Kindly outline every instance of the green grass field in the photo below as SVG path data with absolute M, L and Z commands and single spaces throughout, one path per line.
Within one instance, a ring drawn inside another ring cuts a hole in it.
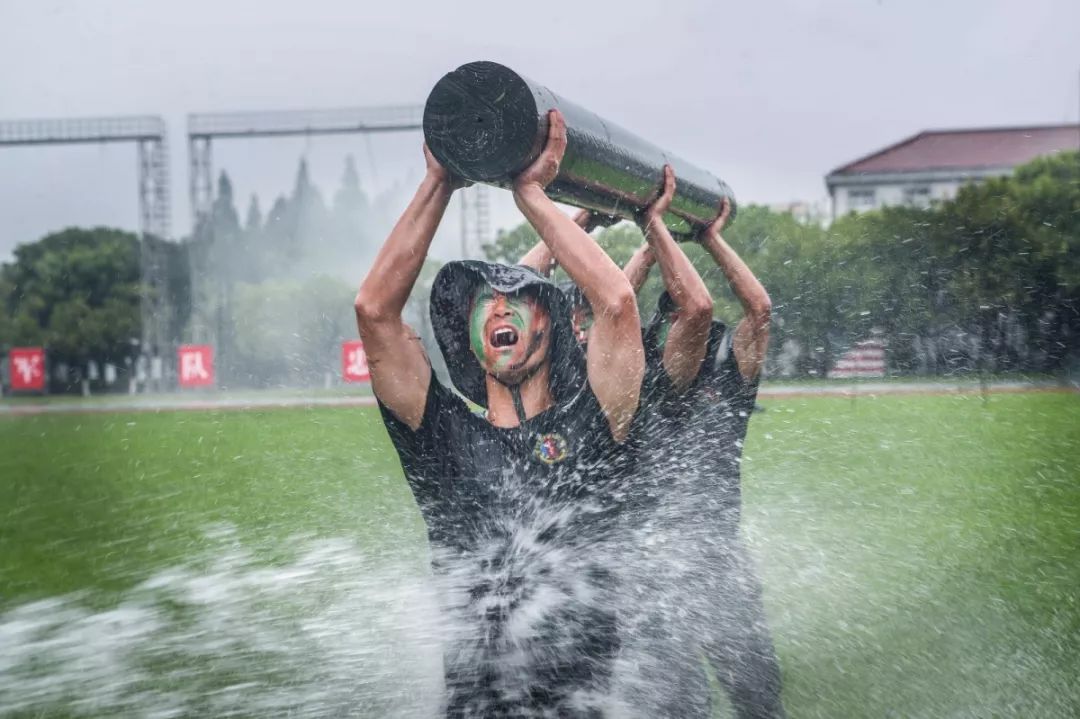
M 744 467 L 745 528 L 764 580 L 770 621 L 784 673 L 786 703 L 791 717 L 1068 717 L 1080 714 L 1080 457 L 1080 395 L 1033 393 L 992 396 L 987 404 L 976 396 L 820 398 L 768 401 L 752 422 Z M 423 528 L 374 409 L 322 409 L 74 415 L 0 419 L 0 611 L 59 594 L 81 592 L 88 603 L 104 607 L 148 575 L 205 551 L 207 527 L 226 523 L 268 563 L 288 554 L 288 539 L 300 535 L 347 537 L 372 550 L 422 557 Z

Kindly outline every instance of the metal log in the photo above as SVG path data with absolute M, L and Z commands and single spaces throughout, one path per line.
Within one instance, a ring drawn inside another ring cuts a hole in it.
M 468 180 L 509 188 L 513 177 L 529 165 L 542 150 L 548 131 L 547 112 L 557 108 L 564 115 L 567 127 L 567 150 L 557 178 L 546 190 L 554 200 L 631 220 L 656 197 L 663 184 L 663 165 L 673 165 L 678 190 L 664 221 L 671 231 L 685 240 L 716 218 L 723 196 L 730 199 L 734 217 L 735 199 L 729 186 L 709 173 L 669 153 L 498 63 L 482 61 L 467 64 L 444 76 L 432 90 L 425 105 L 423 123 L 426 142 L 435 158 L 452 172 Z

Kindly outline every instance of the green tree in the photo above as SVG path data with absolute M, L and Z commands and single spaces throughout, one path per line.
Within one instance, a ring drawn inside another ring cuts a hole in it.
M 936 348 L 950 321 L 946 308 L 947 269 L 940 251 L 944 244 L 939 236 L 942 229 L 938 210 L 896 207 L 865 215 L 843 218 L 832 231 L 846 229 L 858 238 L 852 248 L 857 250 L 864 298 L 863 303 L 868 324 L 883 331 L 889 342 L 890 365 L 901 371 L 915 371 L 925 362 L 929 370 L 935 372 L 941 369 L 937 352 L 928 353 L 927 348 Z
M 139 240 L 133 233 L 100 227 L 91 229 L 70 228 L 16 248 L 14 261 L 0 268 L 0 300 L 4 308 L 0 342 L 7 346 L 43 344 L 47 347 L 51 361 L 84 367 L 88 361 L 121 363 L 135 352 L 132 340 L 140 336 L 140 283 Z
M 540 238 L 530 224 L 524 222 L 509 230 L 499 229 L 493 242 L 483 245 L 482 249 L 488 261 L 515 264 L 538 242 Z
M 332 243 L 332 231 L 329 213 L 318 188 L 311 182 L 307 162 L 302 158 L 299 162 L 292 192 L 288 197 L 279 197 L 269 212 L 260 246 L 266 270 L 263 276 L 273 278 L 306 276 L 320 269 L 320 257 L 325 259 L 328 253 L 327 249 Z
M 256 237 L 263 231 L 263 218 L 259 201 L 257 195 L 252 194 L 249 203 L 244 226 L 244 232 L 251 236 Z
M 369 201 L 361 186 L 353 155 L 347 155 L 340 186 L 334 197 L 332 209 L 332 219 L 335 234 L 339 237 L 339 246 L 363 251 L 366 259 L 370 261 L 378 249 L 367 235 L 364 228 L 370 212 Z
M 1066 152 L 1053 156 L 1040 158 L 1018 169 L 1013 178 L 1011 197 L 1012 210 L 1026 231 L 1030 255 L 1021 255 L 1029 269 L 1025 312 L 1043 370 L 1060 370 L 1070 356 L 1080 353 L 1080 210 L 1080 152 Z
M 349 284 L 334 277 L 319 275 L 303 280 L 271 280 L 256 284 L 240 283 L 236 288 L 231 321 L 234 331 L 228 362 L 233 384 L 259 387 L 320 384 L 327 372 L 337 375 L 340 371 L 340 342 L 357 336 L 351 300 L 356 290 Z
M 977 334 L 984 349 L 991 353 L 991 369 L 1061 370 L 1069 356 L 1077 353 L 1076 335 L 1080 265 L 1080 220 L 1075 209 L 1080 206 L 1080 154 L 1073 152 L 1038 159 L 1017 169 L 1013 176 L 964 187 L 953 201 L 941 206 L 939 219 L 951 242 L 941 249 L 950 257 L 952 294 L 955 298 L 957 321 Z

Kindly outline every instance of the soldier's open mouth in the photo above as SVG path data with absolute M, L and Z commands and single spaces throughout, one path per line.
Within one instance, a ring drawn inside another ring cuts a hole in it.
M 516 330 L 508 327 L 504 327 L 496 329 L 491 333 L 490 340 L 491 345 L 496 348 L 508 347 L 516 344 L 518 340 L 518 334 Z

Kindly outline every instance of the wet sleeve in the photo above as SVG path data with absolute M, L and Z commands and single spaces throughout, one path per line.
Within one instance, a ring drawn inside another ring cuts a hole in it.
M 398 454 L 409 483 L 416 489 L 432 490 L 432 487 L 418 487 L 436 482 L 448 474 L 446 464 L 454 454 L 447 449 L 453 446 L 452 431 L 470 413 L 465 403 L 439 382 L 437 376 L 432 372 L 421 423 L 415 431 L 395 416 L 393 412 L 377 399 L 381 415 L 388 434 Z
M 717 344 L 716 352 L 713 358 L 715 369 L 719 377 L 723 395 L 732 401 L 736 409 L 748 412 L 752 410 L 756 400 L 760 378 L 760 372 L 751 380 L 746 380 L 739 369 L 735 356 L 733 346 L 733 330 L 727 329 Z
M 604 441 L 604 445 L 614 441 L 611 432 L 610 424 L 604 411 L 590 384 L 587 380 L 571 401 L 561 409 L 567 420 L 568 425 L 576 428 L 575 430 Z M 648 376 L 642 382 L 637 410 L 631 424 L 630 437 L 636 437 L 638 428 L 643 424 L 644 408 L 648 400 L 647 396 Z
M 640 397 L 640 407 L 658 410 L 664 410 L 671 399 L 675 394 L 674 386 L 661 361 L 647 361 Z
M 718 354 L 725 336 L 724 324 L 714 321 L 707 343 L 706 351 L 697 376 L 690 386 L 682 393 L 677 392 L 673 382 L 663 365 L 662 355 L 657 351 L 647 354 L 646 372 L 641 394 L 643 406 L 659 411 L 663 416 L 673 416 L 685 410 L 684 399 L 701 383 L 707 380 L 715 370 Z

